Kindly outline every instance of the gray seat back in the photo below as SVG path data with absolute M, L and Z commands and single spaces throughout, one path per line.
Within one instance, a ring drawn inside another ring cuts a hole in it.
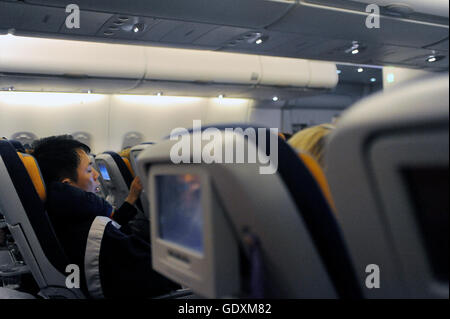
M 343 114 L 328 144 L 326 160 L 327 176 L 338 212 L 337 216 L 344 232 L 365 298 L 449 298 L 448 273 L 448 219 L 449 213 L 448 196 L 449 126 L 449 80 L 447 74 L 402 85 L 362 101 Z
M 83 298 L 83 295 L 79 289 L 67 289 L 65 270 L 69 263 L 65 254 L 56 236 L 44 206 L 45 195 L 45 186 L 36 161 L 31 155 L 17 153 L 7 140 L 0 140 L 0 179 L 2 187 L 0 194 L 0 210 L 4 216 L 9 229 L 15 241 L 26 264 L 30 269 L 35 280 L 40 289 L 40 294 L 46 298 Z

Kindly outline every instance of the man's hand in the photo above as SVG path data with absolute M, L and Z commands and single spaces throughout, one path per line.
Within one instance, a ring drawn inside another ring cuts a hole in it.
M 132 205 L 134 205 L 138 199 L 143 189 L 143 187 L 142 185 L 139 177 L 135 177 L 130 186 L 130 191 L 125 201 Z

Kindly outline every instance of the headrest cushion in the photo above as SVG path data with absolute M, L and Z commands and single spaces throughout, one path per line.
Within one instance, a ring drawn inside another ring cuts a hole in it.
M 26 169 L 35 188 L 37 193 L 42 201 L 45 202 L 46 198 L 46 193 L 45 184 L 38 166 L 36 159 L 32 156 L 28 154 L 24 154 L 19 152 L 17 153 Z
M 299 155 L 301 159 L 312 175 L 318 184 L 321 190 L 331 209 L 336 213 L 336 209 L 335 206 L 328 183 L 328 182 L 322 169 L 314 158 L 308 154 L 301 152 Z
M 128 158 L 126 157 L 122 157 L 123 160 L 130 172 L 133 178 L 135 177 L 135 175 L 134 170 L 133 170 L 130 162 Z

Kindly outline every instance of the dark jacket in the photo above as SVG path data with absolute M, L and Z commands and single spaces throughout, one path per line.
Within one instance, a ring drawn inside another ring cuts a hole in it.
M 94 194 L 63 183 L 53 182 L 48 187 L 46 207 L 57 236 L 61 243 L 70 262 L 79 266 L 81 275 L 80 281 L 81 289 L 91 297 L 104 297 L 108 298 L 119 297 L 151 297 L 165 294 L 180 287 L 152 270 L 151 253 L 151 245 L 134 234 L 128 224 L 137 214 L 136 208 L 126 202 L 117 210 L 113 212 L 113 207 L 103 199 Z

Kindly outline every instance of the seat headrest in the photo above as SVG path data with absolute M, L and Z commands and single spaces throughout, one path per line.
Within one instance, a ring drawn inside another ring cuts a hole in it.
M 130 162 L 130 160 L 126 157 L 122 157 L 123 160 L 130 172 L 133 178 L 135 177 L 135 174 Z
M 323 171 L 321 167 L 313 157 L 306 153 L 300 152 L 299 156 L 316 181 L 319 187 L 333 212 L 335 213 L 337 212 L 335 206 L 327 180 Z
M 36 160 L 32 155 L 22 153 L 18 152 L 18 155 L 25 167 L 35 188 L 37 193 L 42 201 L 45 202 L 46 200 L 46 193 L 45 184 L 41 173 Z

